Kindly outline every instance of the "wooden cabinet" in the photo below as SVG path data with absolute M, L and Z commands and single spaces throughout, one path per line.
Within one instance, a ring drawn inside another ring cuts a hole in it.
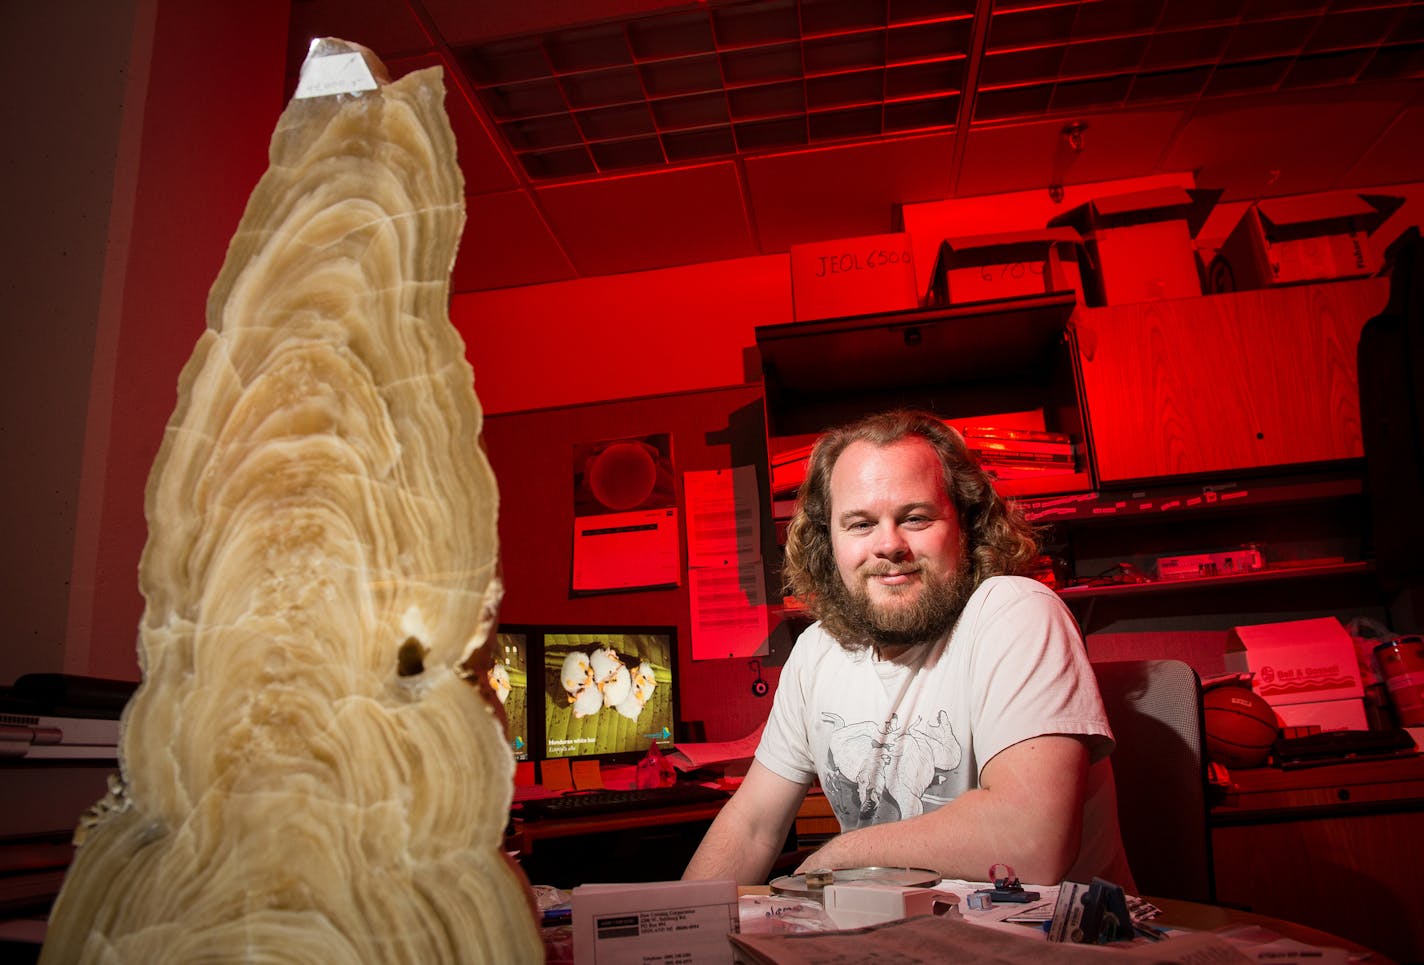
M 1394 760 L 1364 761 L 1288 771 L 1266 768 L 1232 772 L 1233 788 L 1212 811 L 1213 849 L 1218 901 L 1314 926 L 1353 939 L 1398 961 L 1424 961 L 1424 893 L 1420 889 L 1419 869 L 1424 862 L 1424 756 Z
M 1079 310 L 1075 318 L 1080 365 L 1099 483 L 1331 461 L 1362 457 L 1356 350 L 1362 325 L 1382 309 L 1388 297 L 1387 279 L 1369 279 Z
M 1058 295 L 757 328 L 763 370 L 773 511 L 778 530 L 791 511 L 795 473 L 778 488 L 778 460 L 805 449 L 819 431 L 866 413 L 900 404 L 929 408 L 948 420 L 1030 410 L 1040 414 L 1045 428 L 1068 434 L 1088 456 L 1075 471 L 1036 489 L 1005 479 L 1000 490 L 1020 499 L 1031 520 L 1040 525 L 1058 586 L 1088 631 L 1120 625 L 1157 627 L 1162 616 L 1185 616 L 1231 602 L 1230 623 L 1287 619 L 1314 608 L 1376 617 L 1384 613 L 1370 561 L 1359 460 L 1363 455 L 1356 355 L 1360 330 L 1388 301 L 1388 279 L 1367 279 L 1088 309 Z M 1159 560 L 1235 551 L 1251 543 L 1264 565 L 1245 572 L 1203 570 L 1203 579 L 1159 580 Z

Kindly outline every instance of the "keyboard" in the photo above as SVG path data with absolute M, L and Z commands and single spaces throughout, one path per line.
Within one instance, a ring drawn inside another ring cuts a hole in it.
M 1408 731 L 1401 727 L 1384 730 L 1352 730 L 1323 732 L 1292 738 L 1282 738 L 1274 741 L 1273 752 L 1279 765 L 1286 768 L 1324 764 L 1353 759 L 1407 754 L 1416 751 L 1415 743 Z
M 725 789 L 698 784 L 688 783 L 656 788 L 614 789 L 600 789 L 584 792 L 575 792 L 556 797 L 527 800 L 519 804 L 525 818 L 560 818 L 619 813 L 625 811 L 654 809 L 726 801 L 731 793 Z

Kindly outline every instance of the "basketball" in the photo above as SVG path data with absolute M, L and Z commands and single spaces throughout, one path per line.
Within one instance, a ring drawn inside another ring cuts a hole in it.
M 1209 689 L 1203 696 L 1204 720 L 1208 758 L 1231 768 L 1246 769 L 1264 765 L 1278 733 L 1277 717 L 1267 701 L 1248 687 L 1237 685 L 1226 685 Z

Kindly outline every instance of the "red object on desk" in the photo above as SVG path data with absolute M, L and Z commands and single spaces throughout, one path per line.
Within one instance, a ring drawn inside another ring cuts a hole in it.
M 1400 638 L 1380 644 L 1373 651 L 1386 682 L 1397 721 L 1402 726 L 1424 726 L 1424 636 L 1413 635 Z

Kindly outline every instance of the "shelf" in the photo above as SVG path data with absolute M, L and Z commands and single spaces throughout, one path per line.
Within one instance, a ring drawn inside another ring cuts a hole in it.
M 1130 518 L 1135 522 L 1188 514 L 1252 507 L 1302 504 L 1363 495 L 1363 485 L 1358 472 L 1342 471 L 1295 478 L 1225 479 L 1189 484 L 1173 484 L 1116 491 L 1080 493 L 1040 499 L 1020 499 L 1020 505 L 1029 520 L 1037 524 L 1058 523 L 1080 523 Z
M 1025 497 L 1062 493 L 1079 493 L 1092 487 L 1090 473 L 1084 471 L 1051 474 L 1035 478 L 1021 478 L 995 481 L 995 489 L 1001 496 L 1021 499 Z
M 987 407 L 968 410 L 954 404 L 937 409 L 944 418 L 1042 407 L 1043 386 L 1051 382 L 1055 366 L 1064 367 L 1066 332 L 1076 301 L 1070 292 L 925 310 L 921 309 L 757 327 L 756 334 L 767 398 L 768 435 L 773 438 L 815 433 L 867 412 L 904 405 L 928 408 L 936 397 L 967 393 Z M 1022 402 L 1023 386 L 1031 386 L 1032 403 Z
M 1349 562 L 1325 563 L 1307 566 L 1286 566 L 1250 572 L 1179 580 L 1160 580 L 1143 583 L 1129 583 L 1094 586 L 1077 586 L 1060 588 L 1056 592 L 1067 602 L 1107 597 L 1118 598 L 1133 596 L 1172 594 L 1215 589 L 1230 586 L 1259 585 L 1304 580 L 1314 578 L 1372 574 L 1375 566 L 1370 560 Z
M 1026 478 L 996 481 L 995 489 L 1003 497 L 1016 498 L 1031 494 L 1074 492 L 1089 488 L 1091 484 L 1088 472 L 1064 472 L 1035 478 Z M 772 518 L 777 527 L 785 527 L 793 516 L 795 490 L 773 491 Z

